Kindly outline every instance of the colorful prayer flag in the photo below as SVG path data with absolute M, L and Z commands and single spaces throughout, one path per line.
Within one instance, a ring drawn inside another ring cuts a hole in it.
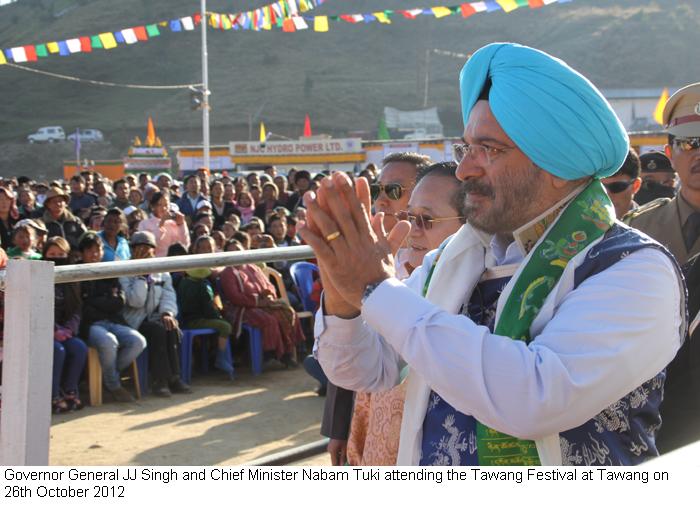
M 488 9 L 486 3 L 487 2 L 481 1 L 479 2 L 471 2 L 472 7 L 477 13 L 482 12 L 486 12 Z
M 293 16 L 294 23 L 297 30 L 303 30 L 308 29 L 308 26 L 306 22 L 303 17 L 296 15 L 298 16 Z
M 1 50 L 0 52 L 0 65 L 6 64 L 7 62 L 5 56 Z
M 286 18 L 288 19 L 284 19 L 282 28 L 283 32 L 287 32 L 289 33 L 294 32 L 297 30 L 296 29 L 293 18 Z
M 79 39 L 80 40 L 81 50 L 83 52 L 91 52 L 92 50 L 92 46 L 90 37 L 88 37 L 84 36 Z
M 150 37 L 155 37 L 160 35 L 160 32 L 157 25 L 156 24 L 152 24 L 146 26 L 147 35 Z
M 195 29 L 194 24 L 194 22 L 191 16 L 187 16 L 180 19 L 183 28 L 187 31 L 191 31 Z
M 45 44 L 40 44 L 36 46 L 36 51 L 37 55 L 39 58 L 43 58 L 48 57 L 48 52 L 47 48 Z
M 81 44 L 80 39 L 76 38 L 65 41 L 68 49 L 71 54 L 74 53 L 81 52 Z
M 435 17 L 439 19 L 440 18 L 448 16 L 452 14 L 452 10 L 447 7 L 434 7 L 431 9 Z
M 415 19 L 424 12 L 423 11 L 422 9 L 410 9 L 408 10 L 400 11 L 403 15 L 405 17 L 408 19 Z
M 669 92 L 668 88 L 664 88 L 656 106 L 653 115 L 654 119 L 659 125 L 663 125 L 663 112 L 666 104 L 669 98 Z
M 59 54 L 62 56 L 69 56 L 71 53 L 69 49 L 66 41 L 60 41 L 58 42 L 59 50 Z
M 48 44 L 47 42 L 47 47 L 48 51 L 52 54 L 55 54 L 59 52 L 59 48 L 57 42 L 49 42 Z
M 95 35 L 91 37 L 91 44 L 93 48 L 103 48 L 103 45 L 101 40 L 99 36 Z
M 536 8 L 540 8 L 544 6 L 544 2 L 541 0 L 528 0 L 528 4 L 530 8 L 534 9 Z
M 496 0 L 496 2 L 500 5 L 504 12 L 508 13 L 512 11 L 517 9 L 519 7 L 518 3 L 514 0 Z
M 137 40 L 142 41 L 147 41 L 148 39 L 148 34 L 147 34 L 145 26 L 139 26 L 133 28 L 135 34 L 137 38 Z
M 117 47 L 117 43 L 114 36 L 111 32 L 107 32 L 99 34 L 99 38 L 102 44 L 102 47 L 107 50 Z
M 38 60 L 35 47 L 32 45 L 26 45 L 28 46 L 24 46 L 25 53 L 28 61 L 30 62 Z
M 23 63 L 27 61 L 27 57 L 26 55 L 25 48 L 23 47 L 13 47 L 15 48 L 11 48 L 11 52 L 13 61 L 16 63 Z
M 121 33 L 124 38 L 125 43 L 131 45 L 129 44 L 133 44 L 137 42 L 137 38 L 135 33 L 133 29 L 132 28 L 122 29 Z
M 385 12 L 374 12 L 373 14 L 380 23 L 387 24 L 391 24 L 391 21 Z
M 125 40 L 123 35 L 120 30 L 119 32 L 114 32 L 114 37 L 117 44 L 121 44 L 125 43 Z M 60 47 L 60 43 L 59 41 L 59 45 Z
M 329 32 L 328 20 L 328 16 L 315 16 L 314 19 L 314 31 L 319 32 Z
M 182 27 L 181 23 L 179 19 L 175 19 L 177 20 L 171 20 L 169 24 L 171 32 L 178 32 L 182 31 Z

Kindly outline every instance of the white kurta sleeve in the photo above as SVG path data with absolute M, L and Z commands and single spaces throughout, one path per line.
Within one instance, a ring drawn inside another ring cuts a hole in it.
M 485 326 L 478 326 L 466 317 L 444 312 L 398 281 L 391 279 L 381 284 L 366 301 L 362 311 L 363 320 L 381 335 L 426 382 L 435 391 L 459 411 L 472 415 L 488 426 L 519 438 L 535 439 L 577 427 L 657 374 L 671 361 L 680 346 L 683 323 L 681 310 L 682 298 L 676 270 L 665 255 L 655 249 L 643 249 L 631 254 L 603 272 L 588 279 L 562 299 L 549 322 L 530 344 L 493 334 Z M 367 340 L 378 351 L 376 335 L 366 332 Z M 361 360 L 371 360 L 369 351 Z

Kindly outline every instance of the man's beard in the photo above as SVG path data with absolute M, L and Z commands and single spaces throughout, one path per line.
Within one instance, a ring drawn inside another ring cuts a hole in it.
M 540 169 L 533 165 L 524 169 L 508 170 L 502 172 L 498 195 L 494 187 L 480 180 L 472 179 L 464 182 L 467 195 L 465 199 L 465 214 L 469 223 L 476 228 L 490 234 L 511 233 L 539 214 L 531 210 L 538 208 L 537 204 L 541 189 Z M 468 194 L 476 194 L 480 197 L 480 201 L 488 201 L 486 205 L 478 202 L 471 202 Z

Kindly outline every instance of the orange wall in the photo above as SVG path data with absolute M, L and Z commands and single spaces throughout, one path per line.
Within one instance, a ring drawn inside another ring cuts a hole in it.
M 125 175 L 124 166 L 121 161 L 117 162 L 96 162 L 94 166 L 82 167 L 79 169 L 84 170 L 88 168 L 114 181 L 120 179 Z M 68 180 L 70 178 L 77 172 L 78 172 L 76 164 L 64 163 L 64 179 Z

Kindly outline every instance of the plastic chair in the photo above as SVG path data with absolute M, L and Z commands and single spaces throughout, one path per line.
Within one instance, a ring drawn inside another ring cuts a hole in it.
M 180 356 L 180 364 L 181 372 L 180 376 L 183 382 L 187 384 L 191 384 L 192 372 L 192 360 L 193 342 L 195 337 L 217 334 L 216 330 L 210 328 L 184 329 L 181 328 L 182 338 L 181 337 Z M 203 354 L 204 360 L 203 362 L 206 363 L 207 354 Z M 206 372 L 208 369 L 208 364 L 207 367 L 202 370 Z
M 316 309 L 316 303 L 310 299 L 313 289 L 314 273 L 318 274 L 319 271 L 317 265 L 307 262 L 301 261 L 295 263 L 290 266 L 290 273 L 299 291 L 302 301 L 303 306 L 305 311 L 314 312 Z
M 248 324 L 243 324 L 241 328 L 247 331 L 249 338 L 249 346 L 251 365 L 251 371 L 254 376 L 260 375 L 262 373 L 263 365 L 263 356 L 262 335 L 261 330 Z
M 289 304 L 289 299 L 282 275 L 274 269 L 269 267 L 262 268 L 263 272 L 266 276 L 272 280 L 277 289 L 280 298 Z M 297 313 L 297 317 L 301 319 L 305 318 L 309 318 L 313 321 L 314 314 L 310 311 L 302 311 Z

